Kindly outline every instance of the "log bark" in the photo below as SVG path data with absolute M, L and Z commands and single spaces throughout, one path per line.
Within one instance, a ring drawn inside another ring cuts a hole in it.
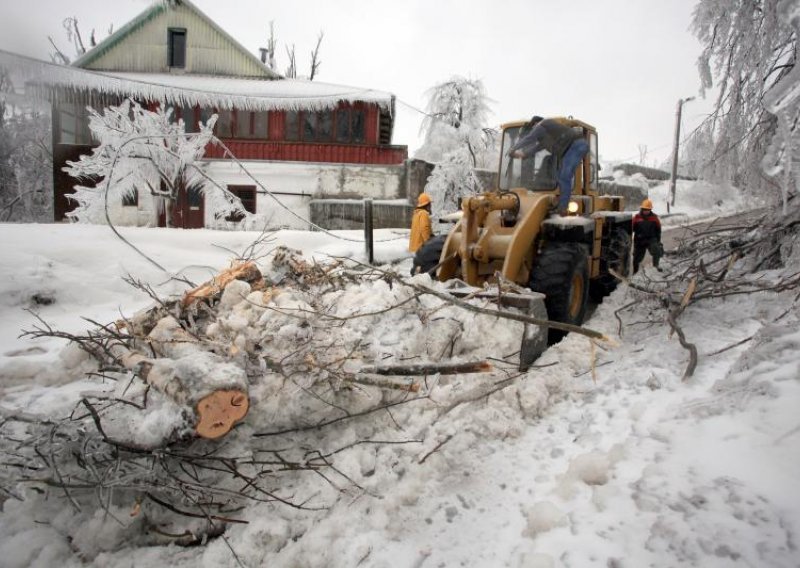
M 263 277 L 255 262 L 250 261 L 237 264 L 223 271 L 209 281 L 186 293 L 181 302 L 182 307 L 187 307 L 203 299 L 214 297 L 220 294 L 228 284 L 234 280 L 242 280 L 251 284 L 261 281 Z
M 161 357 L 151 358 L 120 343 L 111 346 L 110 351 L 120 364 L 136 373 L 151 386 L 178 404 L 192 408 L 196 417 L 194 428 L 196 434 L 204 438 L 215 439 L 223 436 L 245 417 L 249 409 L 249 399 L 246 373 L 239 366 L 203 349 L 199 342 L 179 326 L 174 318 L 169 317 L 161 319 L 146 340 Z

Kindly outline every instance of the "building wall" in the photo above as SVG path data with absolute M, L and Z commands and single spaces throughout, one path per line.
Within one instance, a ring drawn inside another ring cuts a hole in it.
M 406 200 L 406 168 L 404 164 L 391 166 L 340 164 L 273 162 L 244 162 L 245 168 L 267 189 L 275 194 L 282 206 L 262 188 L 257 186 L 256 216 L 248 222 L 253 228 L 266 226 L 308 229 L 307 224 L 291 212 L 306 220 L 311 220 L 310 201 L 322 199 L 354 199 L 371 198 L 375 200 Z M 220 160 L 206 161 L 205 174 L 224 188 L 230 185 L 255 185 L 252 179 L 233 162 Z M 210 207 L 206 207 L 206 226 L 220 228 L 239 228 L 236 224 L 214 219 Z
M 108 46 L 106 51 L 85 65 L 87 69 L 111 71 L 166 73 L 172 71 L 168 64 L 168 28 L 186 28 L 186 66 L 179 72 L 265 78 L 269 74 L 256 58 L 242 53 L 241 48 L 203 18 L 185 6 L 179 5 L 173 8 L 163 7 L 118 43 Z
M 391 227 L 408 227 L 416 198 L 424 188 L 431 165 L 418 160 L 409 160 L 400 165 L 367 165 L 263 161 L 243 162 L 246 172 L 235 163 L 227 160 L 207 160 L 203 162 L 204 173 L 213 181 L 204 198 L 204 227 L 231 230 L 255 230 L 280 228 L 309 229 L 307 221 L 331 229 L 357 229 L 362 227 L 363 219 L 362 210 L 364 198 L 373 199 L 373 216 L 376 228 Z M 226 188 L 230 186 L 256 186 L 256 213 L 240 223 L 214 217 L 214 200 L 220 199 L 221 192 L 213 188 L 214 184 Z M 140 193 L 137 207 L 123 206 L 121 202 L 110 202 L 110 214 L 113 222 L 118 225 L 159 226 L 158 204 L 146 193 Z M 491 184 L 493 172 L 478 170 L 479 177 L 487 184 Z M 253 181 L 251 175 L 257 179 L 260 186 Z

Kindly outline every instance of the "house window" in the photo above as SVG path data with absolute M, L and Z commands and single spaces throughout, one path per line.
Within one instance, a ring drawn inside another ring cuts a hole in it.
M 237 118 L 236 137 L 243 139 L 255 139 L 266 140 L 268 136 L 268 112 L 252 112 L 237 110 L 236 112 Z
M 316 112 L 316 133 L 315 140 L 322 142 L 330 142 L 332 135 L 333 114 L 329 111 Z
M 365 140 L 364 136 L 365 128 L 364 110 L 352 109 L 351 114 L 351 142 L 356 143 L 363 143 Z
M 201 108 L 200 111 L 200 115 L 199 119 L 201 124 L 206 125 L 209 120 L 213 114 L 214 114 L 212 110 L 208 108 Z
M 198 124 L 197 115 L 194 107 L 186 106 L 181 108 L 181 117 L 184 123 L 186 133 L 195 133 L 199 132 L 199 128 Z
M 233 122 L 233 113 L 229 110 L 218 110 L 218 119 L 215 126 L 215 133 L 218 138 L 229 138 L 233 136 L 232 128 Z
M 236 110 L 236 138 L 249 138 L 251 129 L 251 113 L 246 111 Z
M 258 112 L 254 113 L 253 126 L 253 137 L 257 139 L 266 140 L 268 136 L 268 112 L 264 111 L 265 112 Z
M 256 213 L 256 187 L 252 185 L 228 185 L 227 188 L 229 192 L 237 196 L 241 201 L 245 211 L 254 214 Z M 236 212 L 226 216 L 226 221 L 235 222 L 241 221 L 245 216 L 240 212 Z
M 122 205 L 126 207 L 138 207 L 138 190 L 134 188 L 132 192 L 124 195 L 122 201 Z
M 350 108 L 339 108 L 336 112 L 336 124 L 335 141 L 342 143 L 364 143 L 364 111 L 360 109 Z
M 285 137 L 287 141 L 296 141 L 300 140 L 299 131 L 300 117 L 300 113 L 296 111 L 288 111 L 286 114 L 286 130 Z
M 60 103 L 58 107 L 59 123 L 58 142 L 62 144 L 81 145 L 88 145 L 92 144 L 92 135 L 89 128 L 88 111 L 85 105 L 80 103 Z
M 350 114 L 349 109 L 340 109 L 337 113 L 335 138 L 336 142 L 345 143 L 350 141 Z
M 286 111 L 286 119 L 285 140 L 290 141 L 321 142 L 358 143 L 364 143 L 364 110 L 346 107 L 331 111 Z
M 186 64 L 186 28 L 169 28 L 168 33 L 168 65 L 172 68 L 185 68 Z
M 303 127 L 302 130 L 302 139 L 305 141 L 313 141 L 315 137 L 315 127 L 316 125 L 315 114 L 311 112 L 304 112 L 301 114 Z

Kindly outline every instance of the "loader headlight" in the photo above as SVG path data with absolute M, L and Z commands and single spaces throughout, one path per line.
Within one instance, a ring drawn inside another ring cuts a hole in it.
M 579 205 L 577 201 L 570 201 L 568 204 L 568 213 L 572 214 L 576 214 L 577 213 L 579 209 Z

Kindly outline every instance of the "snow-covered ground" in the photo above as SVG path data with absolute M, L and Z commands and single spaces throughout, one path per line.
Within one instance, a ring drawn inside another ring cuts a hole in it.
M 752 196 L 747 204 L 743 199 L 741 193 L 735 186 L 708 183 L 703 181 L 693 181 L 680 179 L 676 181 L 675 204 L 667 207 L 670 182 L 666 181 L 654 185 L 640 173 L 627 176 L 620 170 L 614 170 L 614 181 L 620 184 L 640 187 L 653 202 L 655 212 L 663 217 L 666 225 L 676 225 L 734 213 L 752 205 Z M 764 206 L 763 202 L 758 202 L 756 206 Z
M 362 488 L 319 489 L 319 478 L 292 486 L 298 497 L 308 495 L 329 507 L 323 511 L 302 511 L 274 503 L 253 505 L 238 515 L 250 524 L 229 526 L 225 536 L 198 547 L 141 546 L 125 537 L 137 528 L 124 507 L 116 511 L 117 520 L 84 512 L 77 516 L 59 491 L 45 498 L 31 493 L 26 503 L 6 499 L 0 519 L 0 566 L 237 566 L 230 545 L 242 566 L 333 567 L 484 567 L 799 566 L 800 478 L 800 337 L 795 292 L 767 292 L 693 304 L 681 318 L 683 329 L 700 350 L 699 366 L 691 380 L 681 382 L 687 355 L 651 306 L 623 286 L 602 303 L 585 325 L 613 337 L 614 344 L 595 349 L 586 338 L 574 334 L 549 349 L 528 373 L 481 397 L 480 376 L 432 381 L 428 399 L 329 433 L 343 445 L 353 439 L 408 440 L 401 445 L 357 445 L 340 454 L 339 466 Z M 177 293 L 182 287 L 98 225 L 0 225 L 0 383 L 2 407 L 55 412 L 73 406 L 79 392 L 93 386 L 62 371 L 76 366 L 59 340 L 27 340 L 16 336 L 37 324 L 28 308 L 59 329 L 77 331 L 88 327 L 83 317 L 106 323 L 151 303 L 121 279 L 129 273 L 154 285 L 160 294 Z M 123 235 L 170 271 L 200 282 L 259 236 L 253 233 L 143 229 L 125 229 Z M 519 348 L 503 322 L 478 321 L 447 307 L 436 315 L 463 327 L 462 348 L 503 357 Z M 424 336 L 442 322 L 431 320 L 416 338 L 399 316 L 386 323 L 372 317 L 362 325 L 376 345 L 395 356 L 417 344 L 421 351 L 444 339 Z M 263 252 L 284 244 L 320 259 L 332 256 L 363 258 L 362 244 L 319 233 L 281 231 Z M 357 285 L 338 299 L 337 313 L 397 304 L 403 292 L 379 281 Z M 718 189 L 679 184 L 678 203 L 694 214 L 724 211 L 739 198 L 733 191 L 718 210 Z M 375 243 L 379 262 L 405 258 L 403 239 Z M 252 431 L 269 430 L 269 417 L 252 412 L 235 435 L 240 442 Z M 614 313 L 638 298 L 637 308 L 621 312 L 622 336 Z M 800 246 L 795 246 L 786 272 L 800 261 Z M 659 276 L 647 265 L 637 279 Z M 381 230 L 378 240 L 398 236 Z M 356 231 L 336 233 L 358 240 Z M 353 333 L 355 326 L 331 333 Z M 407 274 L 408 258 L 398 268 Z

